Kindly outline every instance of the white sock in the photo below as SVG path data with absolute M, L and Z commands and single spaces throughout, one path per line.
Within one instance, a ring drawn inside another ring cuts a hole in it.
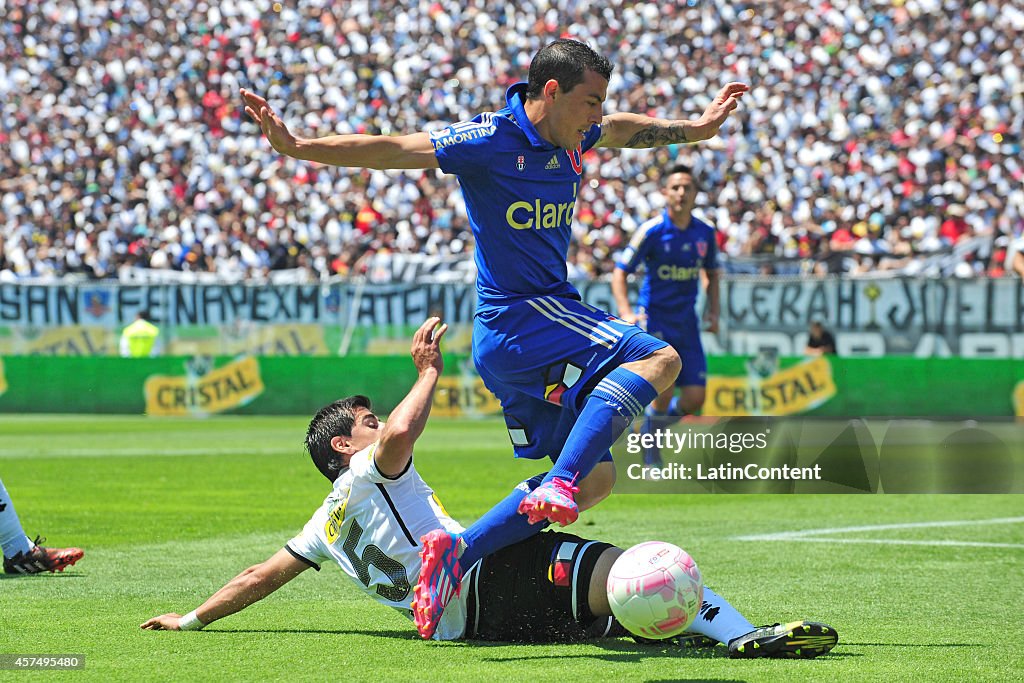
M 12 502 L 1 479 L 0 481 L 0 544 L 2 548 L 4 557 L 11 557 L 20 552 L 30 552 L 34 546 L 25 534 L 22 528 Z
M 688 630 L 714 639 L 727 645 L 730 640 L 750 632 L 756 628 L 727 601 L 705 585 L 703 595 L 703 601 L 699 614 Z

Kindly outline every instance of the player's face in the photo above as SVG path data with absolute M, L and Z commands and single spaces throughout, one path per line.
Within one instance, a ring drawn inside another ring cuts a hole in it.
M 670 213 L 689 213 L 692 209 L 696 200 L 697 190 L 692 174 L 687 173 L 675 173 L 669 176 L 663 189 L 663 193 L 666 199 Z
M 588 69 L 584 74 L 583 81 L 567 92 L 559 89 L 552 105 L 553 132 L 556 138 L 552 142 L 567 150 L 574 150 L 582 143 L 585 134 L 592 126 L 600 124 L 603 116 L 603 103 L 607 94 L 608 81 L 601 75 Z
M 352 452 L 358 452 L 368 447 L 379 439 L 383 423 L 369 410 L 358 406 L 355 410 L 355 418 L 350 439 L 350 444 L 354 451 Z

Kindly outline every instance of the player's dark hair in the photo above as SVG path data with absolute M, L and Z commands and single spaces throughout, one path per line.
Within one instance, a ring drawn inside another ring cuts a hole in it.
M 331 439 L 336 436 L 350 436 L 355 422 L 355 408 L 371 409 L 371 402 L 368 397 L 361 395 L 354 395 L 334 402 L 321 408 L 310 422 L 304 444 L 318 470 L 333 483 L 343 469 L 342 455 L 331 447 Z
M 688 174 L 696 178 L 693 168 L 691 165 L 684 163 L 675 163 L 664 173 L 663 178 L 667 179 L 668 177 L 677 173 L 681 173 Z
M 583 81 L 586 70 L 593 71 L 609 80 L 613 67 L 609 61 L 582 42 L 570 39 L 559 39 L 538 50 L 532 61 L 529 70 L 527 99 L 536 99 L 541 97 L 544 85 L 548 80 L 555 79 L 563 91 L 567 92 Z

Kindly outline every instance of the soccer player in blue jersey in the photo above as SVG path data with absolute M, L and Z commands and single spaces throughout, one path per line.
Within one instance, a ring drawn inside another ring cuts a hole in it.
M 660 416 L 694 414 L 701 409 L 705 399 L 707 362 L 701 340 L 701 326 L 695 305 L 699 294 L 701 270 L 707 275 L 707 302 L 705 318 L 708 331 L 717 332 L 720 308 L 717 248 L 714 228 L 692 215 L 698 189 L 692 167 L 678 163 L 663 174 L 662 191 L 667 206 L 661 214 L 639 226 L 617 263 L 612 278 L 612 290 L 621 317 L 646 329 L 650 334 L 669 343 L 681 357 L 682 369 L 674 384 L 681 389 L 679 397 L 674 399 L 674 390 L 671 386 L 657 397 L 648 409 L 643 429 L 649 432 Z M 626 280 L 642 263 L 645 269 L 636 311 L 630 306 Z M 645 465 L 657 466 L 661 464 L 660 455 L 655 448 L 644 452 Z
M 528 81 L 508 88 L 505 108 L 436 131 L 393 136 L 337 135 L 312 140 L 295 137 L 263 98 L 243 89 L 246 113 L 257 122 L 274 149 L 289 156 L 339 166 L 384 169 L 440 169 L 459 178 L 476 244 L 478 302 L 474 326 L 472 356 L 487 387 L 499 398 L 517 458 L 550 458 L 555 462 L 543 483 L 532 491 L 516 490 L 460 536 L 441 532 L 423 537 L 423 567 L 416 597 L 416 622 L 422 636 L 429 639 L 449 599 L 458 589 L 462 571 L 482 556 L 536 533 L 546 522 L 568 523 L 609 494 L 615 479 L 609 449 L 628 424 L 660 393 L 671 387 L 680 369 L 679 357 L 670 346 L 630 324 L 581 302 L 579 292 L 568 282 L 566 261 L 576 200 L 583 171 L 583 154 L 594 147 L 643 148 L 705 140 L 715 135 L 749 87 L 739 82 L 726 85 L 696 121 L 669 120 L 628 113 L 601 114 L 613 66 L 583 43 L 562 38 L 540 49 L 531 63 Z

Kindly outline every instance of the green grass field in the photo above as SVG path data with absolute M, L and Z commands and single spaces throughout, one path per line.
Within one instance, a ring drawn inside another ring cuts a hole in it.
M 359 595 L 336 568 L 307 572 L 266 600 L 196 633 L 140 631 L 143 620 L 166 611 L 188 612 L 241 570 L 270 556 L 301 528 L 329 488 L 300 449 L 307 418 L 226 417 L 197 421 L 85 416 L 0 416 L 0 471 L 27 532 L 44 534 L 51 545 L 80 545 L 86 558 L 64 574 L 0 578 L 0 654 L 84 653 L 87 665 L 73 677 L 100 680 L 287 680 L 726 681 L 1021 680 L 1024 595 L 1024 523 L 1022 496 L 847 496 L 613 495 L 569 530 L 623 546 L 654 538 L 675 542 L 696 557 L 707 582 L 757 624 L 803 618 L 827 621 L 840 631 L 840 644 L 831 654 L 812 661 L 733 661 L 721 649 L 696 655 L 614 639 L 585 645 L 528 646 L 420 641 L 409 621 Z M 416 465 L 456 519 L 469 524 L 520 479 L 540 470 L 536 463 L 513 461 L 502 423 L 434 420 L 417 448 Z M 978 524 L 911 526 L 816 534 L 817 542 L 740 540 L 736 537 L 815 529 L 957 521 L 985 522 Z M 46 674 L 0 671 L 0 680 L 27 680 Z

